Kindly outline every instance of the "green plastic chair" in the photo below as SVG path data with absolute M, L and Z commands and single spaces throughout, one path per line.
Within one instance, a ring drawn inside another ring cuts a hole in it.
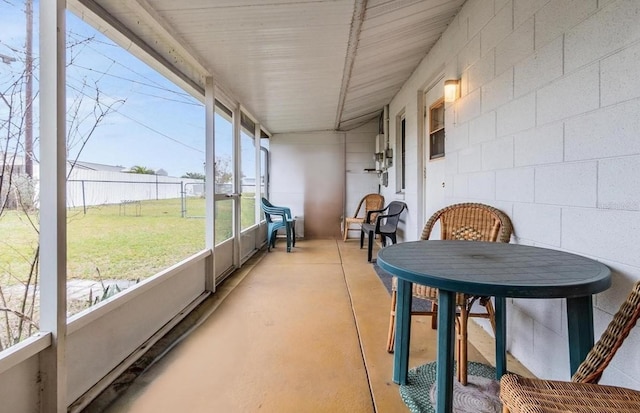
M 275 248 L 276 235 L 279 228 L 286 228 L 287 253 L 291 251 L 291 246 L 295 247 L 295 221 L 289 207 L 276 206 L 270 203 L 266 198 L 262 197 L 261 202 L 261 207 L 265 215 L 265 218 L 267 222 L 267 240 L 268 252 L 271 248 Z
M 363 249 L 365 232 L 368 237 L 368 262 L 372 261 L 373 240 L 376 234 L 380 234 L 383 247 L 385 245 L 388 238 L 392 244 L 396 244 L 396 234 L 399 221 L 402 213 L 408 207 L 405 203 L 398 201 L 393 201 L 388 206 L 383 209 L 367 211 L 365 222 L 361 224 L 360 248 Z

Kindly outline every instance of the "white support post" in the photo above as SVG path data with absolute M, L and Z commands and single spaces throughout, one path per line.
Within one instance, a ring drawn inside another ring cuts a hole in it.
M 205 150 L 205 201 L 205 223 L 206 227 L 205 234 L 205 240 L 206 248 L 212 251 L 212 256 L 207 262 L 205 278 L 205 287 L 207 291 L 215 292 L 215 184 L 215 84 L 212 77 L 207 77 L 205 81 Z
M 241 153 L 240 149 L 241 133 L 241 108 L 240 104 L 237 104 L 233 114 L 233 136 L 234 182 L 234 197 L 235 201 L 234 206 L 234 241 L 233 262 L 234 268 L 240 268 L 241 236 L 241 166 Z
M 255 124 L 254 140 L 255 156 L 256 161 L 255 164 L 255 221 L 258 225 L 260 223 L 261 207 L 260 209 L 262 193 L 261 186 L 261 170 L 262 166 L 260 144 L 261 146 L 261 126 L 257 121 Z
M 52 345 L 41 354 L 41 411 L 45 413 L 54 412 L 62 413 L 67 411 L 66 326 L 66 147 L 66 111 L 65 76 L 66 54 L 65 0 L 40 1 L 40 78 L 39 83 L 40 93 L 40 261 L 41 283 L 40 312 L 40 330 L 52 333 Z
M 426 91 L 422 90 L 418 90 L 417 95 L 417 161 L 418 179 L 417 194 L 418 205 L 417 222 L 426 222 L 425 211 L 426 208 L 425 201 L 424 189 L 426 185 L 426 171 L 427 159 L 429 158 L 428 151 L 428 135 L 425 130 L 428 130 L 426 115 L 425 100 L 425 95 Z

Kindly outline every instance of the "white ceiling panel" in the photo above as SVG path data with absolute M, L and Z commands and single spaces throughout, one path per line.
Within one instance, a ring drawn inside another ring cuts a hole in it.
M 87 9 L 99 17 L 101 27 L 109 35 L 114 33 L 128 39 L 192 85 L 194 90 L 202 90 L 205 75 L 213 75 L 219 84 L 274 133 L 339 129 L 347 130 L 378 116 L 384 105 L 390 101 L 434 44 L 463 4 L 463 0 L 254 0 L 69 0 L 75 13 Z M 93 25 L 96 19 L 87 19 Z
M 344 106 L 340 121 L 340 128 L 353 127 L 365 120 L 362 116 L 381 102 L 388 103 L 398 91 L 438 39 L 463 4 L 465 0 L 369 0 L 367 5 L 348 87 L 345 96 Z

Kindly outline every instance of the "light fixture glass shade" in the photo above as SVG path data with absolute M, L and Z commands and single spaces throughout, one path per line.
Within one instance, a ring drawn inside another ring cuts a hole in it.
M 449 79 L 444 82 L 444 98 L 445 102 L 454 102 L 459 96 L 459 80 L 455 79 Z

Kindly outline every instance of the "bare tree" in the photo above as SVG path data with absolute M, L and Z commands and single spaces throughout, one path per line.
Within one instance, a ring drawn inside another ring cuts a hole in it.
M 25 119 L 37 96 L 37 92 L 27 101 L 25 90 L 30 74 L 23 59 L 17 58 L 25 69 L 0 78 L 0 219 L 9 212 L 19 214 L 20 219 L 33 229 L 34 246 L 30 252 L 17 254 L 22 262 L 14 267 L 10 265 L 0 266 L 0 338 L 0 350 L 17 343 L 33 334 L 38 328 L 39 244 L 38 240 L 39 230 L 37 204 L 37 181 L 29 175 L 26 169 L 27 157 L 31 157 L 31 150 L 25 142 L 28 126 Z M 80 87 L 71 87 L 68 91 L 70 103 L 67 109 L 67 151 L 73 151 L 75 157 L 71 162 L 67 178 L 91 138 L 105 119 L 125 103 L 125 99 L 104 99 L 98 81 L 90 81 L 84 78 Z M 84 39 L 68 45 L 69 64 L 72 64 L 78 47 L 86 45 L 92 39 Z M 0 247 L 16 251 L 15 246 L 0 238 Z M 15 267 L 26 268 L 25 272 L 16 272 Z M 37 147 L 38 139 L 34 138 L 32 144 Z M 37 164 L 37 157 L 33 156 L 33 161 Z
M 25 167 L 24 146 L 26 108 L 33 103 L 24 100 L 24 89 L 26 82 L 24 73 L 19 73 L 9 78 L 0 91 L 0 114 L 5 115 L 0 118 L 0 172 L 0 217 L 6 215 L 7 211 L 21 209 L 26 212 L 24 218 L 34 230 L 34 238 L 37 238 L 38 226 L 32 214 L 33 201 L 32 180 L 26 173 Z M 0 281 L 0 315 L 3 320 L 0 337 L 0 349 L 14 344 L 31 334 L 35 325 L 33 318 L 35 311 L 39 249 L 37 246 L 32 254 L 20 255 L 21 260 L 30 265 L 28 274 L 15 274 L 10 266 L 0 269 L 2 277 Z M 23 285 L 21 291 L 13 288 L 6 292 L 2 287 L 2 282 Z M 13 248 L 10 244 L 5 248 Z
M 232 182 L 233 175 L 231 171 L 231 159 L 227 157 L 224 158 L 220 157 L 216 157 L 215 162 L 215 184 L 227 184 Z

